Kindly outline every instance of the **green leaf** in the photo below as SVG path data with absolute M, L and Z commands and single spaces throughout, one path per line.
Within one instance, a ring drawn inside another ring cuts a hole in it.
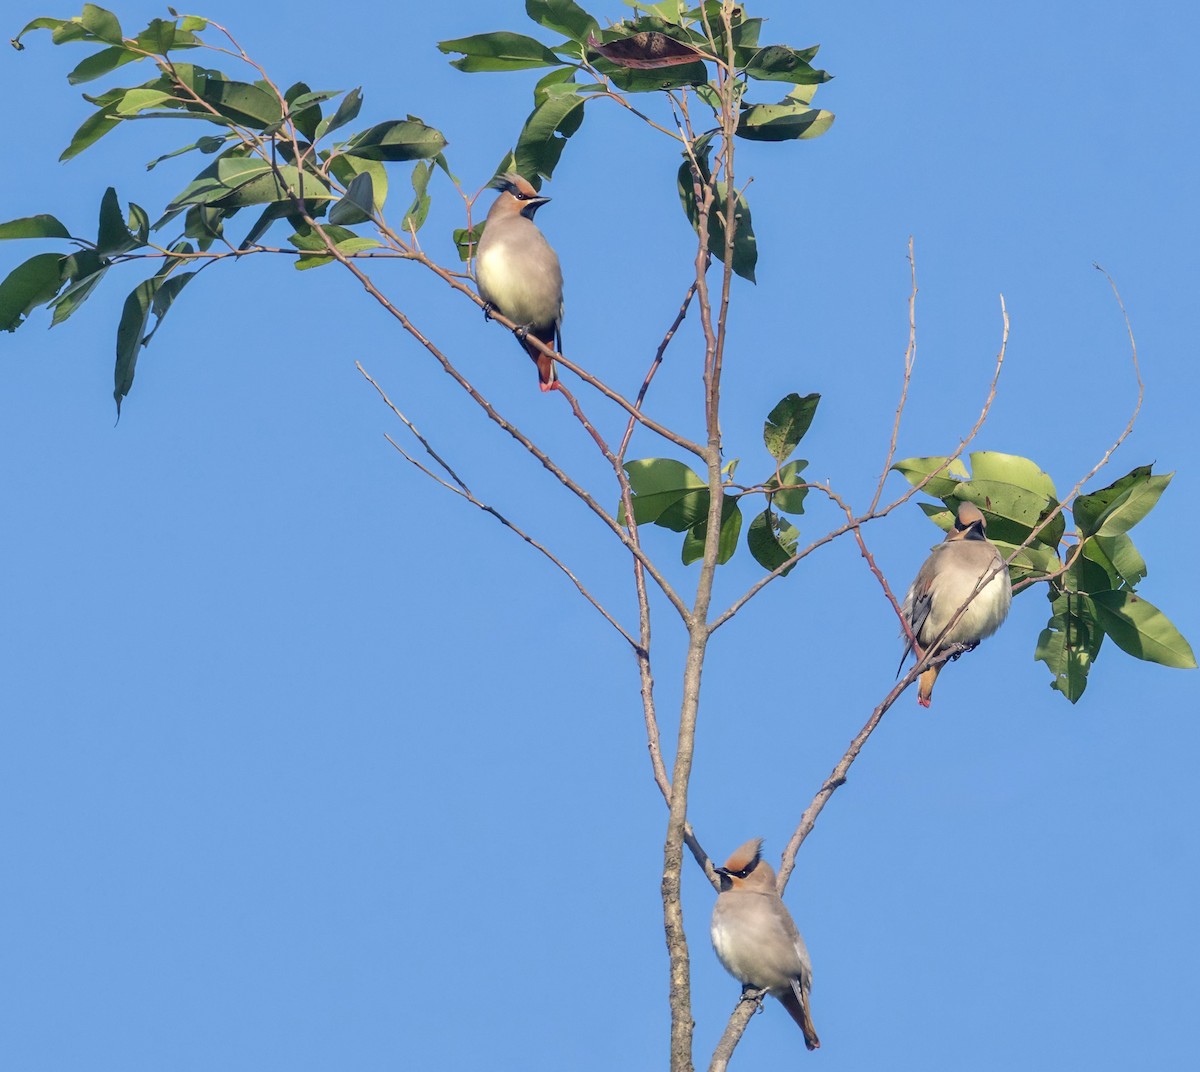
M 158 89 L 140 87 L 128 90 L 118 103 L 109 109 L 110 113 L 119 116 L 136 116 L 139 112 L 173 102 L 178 105 L 178 99 L 171 93 Z
M 415 198 L 401 221 L 401 229 L 414 233 L 424 225 L 430 205 L 430 198 L 427 192 L 428 182 L 434 166 L 428 162 L 420 161 L 414 167 L 411 179 Z
M 1104 634 L 1096 620 L 1094 608 L 1088 596 L 1060 595 L 1052 601 L 1052 616 L 1039 636 L 1034 658 L 1045 663 L 1054 676 L 1052 688 L 1060 692 L 1072 703 L 1076 703 L 1086 689 L 1087 676 L 1103 642 Z
M 1148 467 L 1143 467 L 1124 477 L 1100 492 L 1078 499 L 1075 505 L 1075 519 L 1084 535 L 1094 534 L 1111 537 L 1123 534 L 1145 517 L 1156 504 L 1175 473 L 1157 476 L 1151 474 Z
M 295 128 L 302 136 L 310 141 L 315 140 L 316 129 L 322 118 L 320 103 L 336 94 L 336 92 L 313 92 L 306 83 L 297 82 L 285 91 L 284 97 L 288 107 L 287 111 Z
M 48 306 L 53 312 L 51 327 L 64 321 L 78 309 L 92 294 L 107 272 L 110 263 L 90 249 L 85 249 L 63 259 L 60 266 L 60 275 L 72 281 Z
M 55 238 L 72 238 L 68 230 L 56 217 L 48 214 L 39 214 L 32 216 L 15 219 L 0 224 L 0 239 Z
M 86 30 L 95 37 L 111 44 L 121 44 L 123 37 L 119 21 L 112 12 L 93 4 L 85 3 L 79 21 Z
M 129 215 L 126 222 L 130 233 L 134 241 L 134 248 L 144 245 L 148 242 L 150 227 L 149 218 L 145 209 L 135 203 L 129 202 Z
M 167 312 L 183 287 L 197 275 L 197 271 L 191 271 L 167 277 L 154 293 L 151 309 L 152 314 L 157 318 L 153 327 L 143 340 L 143 346 L 147 346 L 161 325 Z
M 461 58 L 451 60 L 451 66 L 468 73 L 484 71 L 507 71 L 561 65 L 560 58 L 534 38 L 510 32 L 500 31 L 438 42 L 437 48 L 444 53 L 462 53 Z
M 799 536 L 798 530 L 768 507 L 751 522 L 747 534 L 747 545 L 754 559 L 769 572 L 775 571 L 795 554 Z M 794 567 L 794 563 L 781 571 L 781 576 L 786 576 Z
M 369 221 L 374 210 L 374 199 L 372 178 L 368 172 L 356 176 L 350 184 L 343 198 L 331 206 L 328 219 L 330 223 L 343 226 L 351 226 Z
M 514 149 L 515 171 L 528 177 L 539 175 L 545 178 L 550 178 L 565 146 L 566 140 L 578 127 L 582 119 L 585 99 L 574 92 L 576 87 L 571 86 L 565 93 L 548 94 L 527 118 Z
M 14 38 L 10 39 L 10 44 L 18 51 L 23 51 L 25 47 L 21 42 L 21 38 L 30 31 L 38 29 L 47 29 L 57 32 L 70 20 L 47 17 L 40 17 L 30 20 Z
M 103 108 L 82 123 L 73 136 L 68 146 L 60 155 L 59 160 L 64 161 L 71 159 L 89 147 L 122 122 L 110 114 L 107 108 Z
M 55 297 L 62 284 L 61 265 L 64 255 L 57 253 L 42 253 L 31 257 L 9 273 L 0 284 L 0 330 L 15 331 L 34 308 L 48 302 Z
M 174 21 L 155 18 L 138 35 L 136 40 L 139 47 L 149 52 L 159 55 L 164 55 L 176 46 L 177 26 Z M 191 34 L 182 34 L 183 38 L 191 38 Z
M 465 228 L 457 228 L 453 230 L 452 237 L 458 252 L 461 261 L 465 262 L 473 257 L 483 231 L 484 224 L 482 222 L 469 229 Z
M 333 195 L 320 179 L 310 172 L 302 173 L 292 165 L 272 165 L 260 159 L 237 156 L 221 157 L 198 175 L 167 207 L 168 214 L 188 205 L 201 204 L 226 209 L 243 207 L 254 204 L 291 201 L 293 192 L 307 201 L 331 200 Z
M 802 483 L 801 472 L 809 463 L 805 460 L 797 460 L 783 465 L 779 471 L 778 478 L 772 477 L 766 484 L 768 491 L 772 492 L 771 501 L 773 506 L 786 513 L 799 515 L 804 513 L 804 502 L 809 489 L 805 487 L 788 488 L 787 485 Z M 775 490 L 782 486 L 783 490 Z
M 767 451 L 778 461 L 782 461 L 793 452 L 810 427 L 821 397 L 819 393 L 811 393 L 802 397 L 797 393 L 793 392 L 783 398 L 770 412 L 763 428 L 763 438 Z
M 447 141 L 441 133 L 411 115 L 407 120 L 393 120 L 378 124 L 354 136 L 340 151 L 348 155 L 376 160 L 403 161 L 433 158 L 446 147 Z
M 288 202 L 278 202 L 268 204 L 242 240 L 238 247 L 239 251 L 245 251 L 255 246 L 272 225 L 280 219 L 285 218 L 293 212 L 293 206 Z
M 181 261 L 169 258 L 160 271 L 134 288 L 125 301 L 117 331 L 114 376 L 114 397 L 119 415 L 123 399 L 127 396 L 132 386 L 137 360 L 141 349 L 149 342 L 179 291 L 197 273 L 191 272 L 175 276 L 170 275 Z M 152 311 L 159 320 L 150 332 L 145 331 Z
M 206 70 L 202 88 L 198 88 L 198 94 L 224 117 L 235 123 L 259 130 L 280 123 L 282 119 L 282 111 L 279 99 L 265 83 L 244 83 L 227 79 L 219 72 Z
M 219 136 L 203 136 L 193 143 L 159 157 L 147 164 L 147 170 L 151 170 L 163 161 L 197 150 L 205 154 L 211 154 L 221 150 L 233 135 L 228 134 Z
M 686 465 L 673 459 L 665 458 L 651 458 L 632 461 L 625 465 L 633 493 L 634 518 L 640 524 L 658 522 L 665 511 L 699 489 L 703 491 L 707 508 L 707 487 L 704 481 Z M 681 531 L 694 523 L 694 518 L 676 531 Z M 620 523 L 625 524 L 623 505 L 620 512 Z
M 355 236 L 340 242 L 336 243 L 336 250 L 348 256 L 368 249 L 381 247 L 382 243 L 375 239 L 364 236 Z M 333 262 L 336 258 L 330 254 L 326 253 L 322 255 L 302 254 L 295 264 L 296 270 L 305 270 Z
M 1085 536 L 1091 535 L 1097 532 L 1106 519 L 1115 502 L 1127 492 L 1150 478 L 1152 474 L 1151 466 L 1140 466 L 1115 481 L 1106 487 L 1095 492 L 1078 496 L 1072 508 L 1075 521 L 1080 533 Z
M 1133 587 L 1147 576 L 1148 571 L 1146 563 L 1127 534 L 1121 534 L 1114 536 L 1094 536 L 1085 538 L 1081 554 L 1102 565 L 1113 576 L 1129 587 Z
M 1115 571 L 1111 571 L 1107 563 L 1095 561 L 1081 554 L 1075 558 L 1059 584 L 1068 591 L 1087 595 L 1111 591 L 1119 586 L 1120 580 Z
M 385 203 L 389 187 L 387 170 L 381 161 L 334 154 L 330 159 L 329 168 L 342 184 L 348 187 L 361 174 L 371 175 L 374 197 L 375 211 L 381 211 Z
M 815 138 L 826 132 L 832 126 L 835 116 L 829 111 L 811 108 L 805 100 L 789 98 L 776 104 L 753 104 L 740 114 L 735 134 L 746 140 L 775 142 L 779 141 Z
M 361 87 L 357 87 L 346 93 L 333 115 L 321 120 L 316 129 L 313 140 L 318 140 L 327 134 L 354 120 L 358 115 L 362 105 L 362 94 Z
M 143 341 L 154 295 L 160 282 L 156 276 L 139 283 L 126 299 L 118 326 L 116 346 L 116 361 L 114 371 L 114 397 L 119 415 L 122 402 L 131 389 L 137 360 Z
M 992 481 L 1011 484 L 1051 500 L 1057 500 L 1057 493 L 1051 478 L 1031 460 L 1023 457 L 994 451 L 976 451 L 969 455 L 973 481 Z
M 718 541 L 717 565 L 725 564 L 735 552 L 740 534 L 742 521 L 742 512 L 735 496 L 726 494 L 722 496 L 720 529 Z M 707 502 L 705 502 L 705 517 L 686 531 L 681 551 L 681 558 L 684 565 L 688 565 L 703 558 L 707 526 Z M 703 494 L 706 501 L 708 497 L 707 488 Z
M 748 206 L 743 197 L 737 193 L 734 210 L 737 218 L 732 267 L 735 273 L 753 282 L 757 255 L 757 248 Z M 708 251 L 722 264 L 725 257 L 725 231 L 723 216 L 726 206 L 726 184 L 718 181 L 708 220 Z M 699 230 L 699 206 L 697 202 L 695 181 L 690 161 L 686 156 L 677 175 L 678 190 L 684 209 L 694 229 Z M 697 140 L 697 162 L 700 166 L 702 185 L 712 183 L 708 162 L 710 139 L 702 138 Z
M 298 249 L 303 252 L 328 252 L 326 242 L 316 230 L 306 226 L 290 236 L 289 241 Z M 354 233 L 346 228 L 334 225 L 329 225 L 321 228 L 335 246 L 357 237 Z
M 572 0 L 526 0 L 525 6 L 528 17 L 540 25 L 570 38 L 583 44 L 587 42 L 589 35 L 599 33 L 599 28 L 595 19 Z
M 1094 605 L 1097 619 L 1104 630 L 1123 651 L 1137 658 L 1170 667 L 1188 669 L 1195 668 L 1197 664 L 1191 647 L 1166 616 L 1152 604 L 1130 591 L 1094 593 L 1091 598 Z
M 96 244 L 96 251 L 102 255 L 123 253 L 134 248 L 139 244 L 126 225 L 115 189 L 109 186 L 102 198 L 99 216 L 98 238 Z
M 70 85 L 81 84 L 103 76 L 124 65 L 138 60 L 144 57 L 118 44 L 104 49 L 85 58 L 68 74 L 67 79 Z
M 1028 577 L 1041 578 L 1057 571 L 1061 566 L 1061 562 L 1053 548 L 1035 544 L 1017 550 L 1017 545 L 1002 540 L 991 539 L 1006 560 L 1013 558 L 1009 565 L 1010 580 L 1015 583 Z M 947 530 L 953 522 L 953 516 L 948 510 L 944 512 L 948 523 Z M 924 510 L 927 504 L 921 504 Z
M 541 105 L 552 93 L 567 92 L 578 92 L 580 88 L 575 82 L 576 72 L 575 68 L 568 66 L 563 66 L 549 72 L 541 77 L 534 87 L 534 100 L 535 108 Z M 562 89 L 563 86 L 569 86 L 569 89 Z
M 946 456 L 911 457 L 892 464 L 891 469 L 899 473 L 914 487 L 920 486 L 923 480 L 930 478 L 921 489 L 936 498 L 944 499 L 954 495 L 958 489 L 960 481 L 967 480 L 969 475 L 960 459 L 949 462 Z
M 794 84 L 813 85 L 828 81 L 832 77 L 826 71 L 814 69 L 807 61 L 802 53 L 788 47 L 779 45 L 771 45 L 757 51 L 744 66 L 744 73 L 752 78 L 760 80 L 789 82 Z
M 223 224 L 226 214 L 223 210 L 205 205 L 193 205 L 187 208 L 184 233 L 187 237 L 196 239 L 202 249 L 207 249 L 215 239 L 223 235 Z M 161 220 L 157 226 L 161 226 Z

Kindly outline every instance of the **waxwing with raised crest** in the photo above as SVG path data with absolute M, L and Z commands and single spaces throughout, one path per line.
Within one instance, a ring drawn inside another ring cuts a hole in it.
M 536 211 L 551 199 L 539 195 L 530 182 L 517 173 L 506 173 L 492 182 L 500 191 L 488 214 L 485 227 L 476 252 L 475 270 L 479 293 L 486 303 L 485 314 L 495 310 L 516 324 L 518 339 L 537 365 L 541 390 L 550 391 L 558 381 L 553 360 L 531 343 L 532 337 L 561 353 L 561 325 L 563 314 L 563 280 L 557 255 L 533 220 Z
M 711 922 L 712 944 L 723 967 L 746 986 L 765 989 L 778 999 L 802 1030 L 807 1048 L 814 1051 L 821 1045 L 810 1015 L 809 998 L 813 981 L 809 953 L 793 919 L 777 891 L 775 871 L 761 856 L 762 838 L 755 838 L 740 846 L 721 867 L 715 869 L 721 884 Z

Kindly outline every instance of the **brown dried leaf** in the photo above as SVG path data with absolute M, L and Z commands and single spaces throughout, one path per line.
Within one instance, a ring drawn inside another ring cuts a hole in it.
M 603 44 L 593 35 L 589 36 L 588 47 L 618 66 L 640 69 L 655 69 L 691 63 L 704 59 L 703 53 L 689 45 L 656 31 L 643 31 L 622 39 Z

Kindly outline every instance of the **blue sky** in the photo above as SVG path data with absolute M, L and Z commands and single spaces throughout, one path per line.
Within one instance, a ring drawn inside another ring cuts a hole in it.
M 50 333 L 46 312 L 6 337 L 0 457 L 5 514 L 0 599 L 0 846 L 4 859 L 0 1050 L 22 1071 L 666 1067 L 667 980 L 658 891 L 665 810 L 650 778 L 634 662 L 615 634 L 538 555 L 406 465 L 383 437 L 404 433 L 353 365 L 360 360 L 477 491 L 567 558 L 625 621 L 632 621 L 627 562 L 616 544 L 530 460 L 486 425 L 447 377 L 336 267 L 302 273 L 265 258 L 214 268 L 189 287 L 146 352 L 118 427 L 111 400 L 114 331 L 131 272 Z M 728 455 L 762 470 L 761 420 L 784 393 L 820 391 L 824 401 L 800 453 L 857 506 L 868 502 L 888 440 L 907 335 L 907 236 L 914 235 L 919 279 L 918 363 L 899 456 L 949 452 L 977 416 L 1000 337 L 1000 293 L 1013 327 L 1000 397 L 976 447 L 1033 457 L 1065 492 L 1116 437 L 1134 402 L 1126 336 L 1098 261 L 1117 279 L 1137 336 L 1148 391 L 1138 426 L 1099 485 L 1143 463 L 1178 473 L 1156 511 L 1132 533 L 1151 570 L 1140 590 L 1197 643 L 1196 567 L 1187 550 L 1197 521 L 1195 125 L 1188 107 L 1199 15 L 1181 5 L 1009 5 L 1001 18 L 956 4 L 764 4 L 767 39 L 822 48 L 820 63 L 838 76 L 816 98 L 839 119 L 814 143 L 740 146 L 760 248 L 758 286 L 735 284 L 723 419 Z M 806 1061 L 835 1069 L 1182 1068 L 1194 1061 L 1197 675 L 1133 661 L 1106 644 L 1080 704 L 1068 706 L 1031 655 L 1048 610 L 1042 590 L 1018 597 L 1004 630 L 943 674 L 930 712 L 908 695 L 890 712 L 804 847 L 786 899 L 812 949 L 817 1055 L 775 1003 L 752 1022 L 734 1067 Z M 817 554 L 717 634 L 705 673 L 691 821 L 718 858 L 755 835 L 777 856 L 815 790 L 894 679 L 897 623 L 851 544 Z M 595 108 L 564 154 L 539 220 L 564 264 L 567 351 L 632 393 L 689 280 L 690 236 L 674 192 L 677 154 L 614 109 Z M 359 15 L 302 0 L 286 5 L 207 4 L 281 83 L 365 90 L 361 125 L 413 112 L 445 132 L 451 165 L 471 188 L 483 184 L 520 129 L 537 73 L 463 76 L 433 42 L 499 28 L 538 33 L 516 2 L 394 6 Z M 194 133 L 131 123 L 68 165 L 56 158 L 88 110 L 63 75 L 86 53 L 35 34 L 0 61 L 10 140 L 4 219 L 48 211 L 87 234 L 104 188 L 153 207 L 187 183 L 191 159 L 146 174 L 141 165 Z M 498 406 L 610 502 L 611 476 L 556 396 L 542 397 L 516 344 L 436 281 L 390 266 L 381 281 Z M 739 993 L 708 947 L 712 889 L 689 869 L 684 904 L 692 948 L 697 1064 L 706 1060 Z M 868 532 L 892 587 L 906 586 L 938 532 L 910 505 Z M 700 410 L 694 324 L 687 326 L 653 394 L 658 412 L 695 431 Z M 656 605 L 656 673 L 663 716 L 678 703 L 681 641 L 666 605 Z M 443 183 L 424 236 L 427 251 L 446 260 L 460 212 Z M 743 550 L 721 573 L 716 603 L 726 604 L 761 574 Z M 694 583 L 664 532 L 647 543 L 684 588 Z M 74 13 L 20 0 L 6 9 L 9 37 L 36 15 Z M 140 1 L 115 8 L 129 30 L 164 11 Z M 799 528 L 811 540 L 836 521 L 815 503 Z M 3 247 L 4 272 L 30 251 Z

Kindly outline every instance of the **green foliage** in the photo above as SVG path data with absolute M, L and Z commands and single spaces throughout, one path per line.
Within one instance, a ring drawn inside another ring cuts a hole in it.
M 944 530 L 950 530 L 959 503 L 974 502 L 987 516 L 989 536 L 1009 561 L 1013 585 L 1045 580 L 1052 613 L 1036 644 L 1035 659 L 1044 662 L 1053 675 L 1052 687 L 1075 703 L 1084 693 L 1088 674 L 1106 635 L 1123 651 L 1138 658 L 1171 667 L 1193 668 L 1197 665 L 1191 647 L 1163 613 L 1135 592 L 1135 587 L 1148 573 L 1146 563 L 1126 533 L 1156 505 L 1173 474 L 1154 475 L 1148 466 L 1136 468 L 1107 487 L 1077 498 L 1072 511 L 1076 528 L 1069 544 L 1064 544 L 1066 522 L 1051 478 L 1029 459 L 990 451 L 970 454 L 970 477 L 960 463 L 941 458 L 910 458 L 892 466 L 912 484 L 942 500 L 942 505 L 921 504 L 922 509 Z
M 757 105 L 744 100 L 735 135 L 753 141 L 781 141 L 816 137 L 832 125 L 833 114 L 809 107 L 816 87 L 832 77 L 811 65 L 818 49 L 759 43 L 763 20 L 746 18 L 742 8 L 735 9 L 728 33 L 720 17 L 720 5 L 708 2 L 703 9 L 674 1 L 632 5 L 635 15 L 606 28 L 573 0 L 527 0 L 526 13 L 539 26 L 567 39 L 549 45 L 523 34 L 500 31 L 439 42 L 441 51 L 459 56 L 450 63 L 467 73 L 555 68 L 535 86 L 535 104 L 515 144 L 496 172 L 514 169 L 532 181 L 551 177 L 570 136 L 580 127 L 587 102 L 614 93 L 691 92 L 719 116 L 716 64 L 730 64 L 740 98 L 753 82 L 786 82 L 795 87 L 782 102 Z M 744 191 L 730 193 L 725 179 L 712 168 L 715 132 L 697 139 L 692 155 L 685 152 L 677 177 L 678 193 L 690 224 L 699 232 L 702 205 L 708 202 L 708 250 L 719 263 L 727 261 L 726 228 L 734 232 L 728 259 L 733 272 L 753 283 L 758 250 Z M 578 69 L 592 72 L 596 82 L 576 84 Z
M 734 555 L 742 527 L 741 497 L 756 493 L 766 496 L 767 506 L 747 527 L 746 544 L 753 558 L 768 571 L 789 572 L 794 564 L 786 565 L 795 555 L 800 532 L 780 513 L 802 515 L 808 490 L 800 475 L 809 462 L 800 459 L 780 465 L 796 448 L 813 421 L 820 396 L 791 393 L 774 406 L 764 424 L 763 440 L 774 462 L 774 472 L 760 485 L 747 488 L 732 483 L 737 461 L 730 462 L 723 472 L 724 484 L 718 564 L 724 564 Z M 632 461 L 625 466 L 633 493 L 633 515 L 638 524 L 653 524 L 684 535 L 680 556 L 685 565 L 702 558 L 711 495 L 706 481 L 684 463 L 666 457 Z M 618 516 L 623 523 L 625 515 L 622 505 Z
M 793 392 L 780 401 L 770 412 L 764 425 L 763 438 L 767 451 L 778 461 L 782 461 L 794 451 L 812 423 L 820 398 L 820 394 L 812 393 L 803 397 Z
M 124 301 L 117 332 L 114 377 L 118 411 L 132 385 L 138 357 L 193 272 L 180 270 L 219 241 L 240 252 L 259 247 L 265 234 L 280 220 L 290 223 L 297 268 L 315 267 L 345 256 L 382 246 L 378 239 L 348 229 L 378 219 L 389 189 L 385 164 L 414 161 L 414 203 L 404 218 L 404 229 L 418 229 L 428 210 L 429 161 L 439 161 L 447 139 L 415 116 L 381 122 L 322 147 L 320 141 L 356 119 L 363 103 L 361 89 L 314 91 L 299 81 L 281 95 L 267 80 L 241 81 L 219 70 L 184 61 L 177 53 L 209 48 L 202 39 L 208 21 L 192 16 L 156 19 L 128 38 L 113 13 L 88 3 L 71 19 L 41 18 L 31 21 L 13 42 L 20 50 L 24 34 L 47 29 L 54 44 L 81 43 L 103 46 L 81 60 L 67 76 L 71 85 L 91 82 L 137 62 L 154 66 L 154 77 L 133 86 L 117 86 L 83 97 L 96 108 L 71 137 L 61 159 L 73 159 L 124 123 L 134 120 L 195 119 L 221 128 L 220 134 L 204 135 L 149 162 L 148 169 L 194 152 L 216 157 L 170 201 L 152 227 L 147 211 L 132 202 L 124 215 L 114 188 L 102 197 L 96 242 L 75 238 L 55 216 L 41 215 L 0 223 L 0 238 L 66 239 L 81 247 L 72 252 L 41 252 L 17 267 L 0 283 L 0 327 L 13 331 L 41 304 L 52 309 L 52 326 L 68 318 L 93 294 L 112 266 L 153 255 L 158 271 L 135 286 Z M 260 207 L 236 248 L 226 226 L 243 208 Z M 168 238 L 156 234 L 182 216 L 182 231 Z M 317 220 L 328 212 L 331 225 L 322 238 Z M 340 99 L 332 114 L 324 115 L 323 104 Z

